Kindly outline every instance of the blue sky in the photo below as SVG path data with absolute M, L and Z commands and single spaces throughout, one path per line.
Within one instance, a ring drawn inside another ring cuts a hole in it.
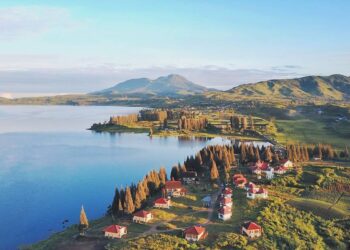
M 158 76 L 173 73 L 181 74 L 193 81 L 207 86 L 227 89 L 238 84 L 273 78 L 288 78 L 311 74 L 326 75 L 336 73 L 350 75 L 350 2 L 337 0 L 279 1 L 248 0 L 212 1 L 199 0 L 149 1 L 134 0 L 122 1 L 92 1 L 86 0 L 64 1 L 12 1 L 1 0 L 0 5 L 0 93 L 58 93 L 87 92 L 111 86 L 120 81 L 131 78 L 144 77 L 154 78 Z

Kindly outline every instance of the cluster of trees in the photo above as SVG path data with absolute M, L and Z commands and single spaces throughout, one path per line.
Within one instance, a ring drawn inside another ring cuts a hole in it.
M 249 128 L 253 130 L 255 129 L 254 122 L 254 120 L 252 116 L 247 117 L 245 116 L 239 116 L 235 115 L 230 117 L 230 122 L 231 128 L 238 131 L 247 129 Z
M 202 117 L 200 118 L 186 118 L 184 115 L 182 118 L 178 120 L 178 129 L 181 130 L 202 130 L 206 128 L 207 128 L 208 122 L 207 118 Z
M 231 168 L 231 165 L 236 161 L 235 157 L 234 148 L 228 145 L 217 145 L 213 146 L 209 146 L 204 148 L 193 157 L 193 156 L 187 158 L 183 165 L 173 166 L 171 173 L 171 178 L 175 180 L 179 180 L 184 172 L 191 171 L 195 171 L 198 173 L 202 173 L 209 170 L 210 174 L 210 178 L 214 183 L 220 176 L 220 172 L 222 173 L 224 178 L 227 180 L 229 177 L 228 173 Z
M 129 187 L 128 185 L 125 189 L 121 188 L 121 189 L 116 188 L 114 197 L 111 205 L 107 212 L 115 216 L 121 216 L 125 214 L 131 214 L 135 211 L 143 207 L 146 203 L 148 197 L 157 194 L 164 186 L 167 179 L 166 169 L 163 166 L 158 172 L 154 170 L 150 171 L 143 179 L 144 180 L 139 181 L 137 185 L 133 184 Z
M 138 121 L 138 114 L 128 114 L 130 115 L 120 116 L 110 117 L 109 124 L 120 125 L 134 123 Z
M 297 145 L 291 144 L 287 146 L 287 151 L 288 159 L 294 162 L 298 162 L 307 161 L 316 157 L 320 159 L 333 160 L 337 158 L 338 158 L 338 153 L 333 149 L 331 145 L 325 145 L 321 144 L 317 145 Z M 347 148 L 343 151 L 342 155 L 346 155 L 345 150 L 346 152 Z
M 254 162 L 261 160 L 268 162 L 273 162 L 271 163 L 278 164 L 280 161 L 280 157 L 279 153 L 274 151 L 273 147 L 269 146 L 265 147 L 265 146 L 260 147 L 255 145 L 251 143 L 252 144 L 241 143 L 238 152 L 239 152 L 241 157 L 240 158 L 241 163 Z
M 159 121 L 163 122 L 168 116 L 168 112 L 165 110 L 154 109 L 150 110 L 149 109 L 145 109 L 140 111 L 140 119 L 144 121 Z

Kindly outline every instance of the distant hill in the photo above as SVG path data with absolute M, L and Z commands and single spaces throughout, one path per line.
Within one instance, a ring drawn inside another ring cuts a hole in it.
M 330 100 L 350 100 L 350 77 L 337 74 L 338 75 L 322 76 L 309 76 L 300 78 L 262 81 L 257 83 L 240 85 L 225 92 L 239 96 L 252 97 L 285 98 L 307 99 L 308 98 L 320 98 Z
M 113 95 L 125 95 L 142 96 L 146 95 L 167 96 L 176 96 L 198 94 L 208 91 L 205 87 L 196 84 L 179 75 L 172 74 L 167 76 L 156 78 L 158 79 L 153 80 L 146 78 L 133 79 L 122 82 L 110 88 L 104 90 L 91 93 L 91 94 L 96 95 L 102 95 L 106 96 Z

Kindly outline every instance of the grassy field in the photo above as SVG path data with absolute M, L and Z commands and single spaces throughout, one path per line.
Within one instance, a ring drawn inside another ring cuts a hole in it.
M 350 144 L 350 137 L 346 136 L 342 133 L 337 132 L 342 131 L 348 130 L 350 126 L 345 126 L 338 124 L 336 129 L 332 129 L 326 121 L 320 120 L 314 120 L 308 119 L 302 118 L 304 119 L 282 120 L 276 120 L 278 131 L 276 138 L 278 142 L 286 144 L 291 143 L 316 144 L 322 143 L 323 144 L 329 144 L 337 148 L 341 148 L 342 149 Z

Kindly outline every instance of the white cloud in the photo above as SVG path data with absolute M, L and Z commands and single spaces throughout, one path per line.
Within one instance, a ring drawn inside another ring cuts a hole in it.
M 22 36 L 28 35 L 39 34 L 47 31 L 53 28 L 60 28 L 69 26 L 69 19 L 70 19 L 68 11 L 65 8 L 33 6 L 31 7 L 16 7 L 0 8 L 0 39 L 13 39 Z

